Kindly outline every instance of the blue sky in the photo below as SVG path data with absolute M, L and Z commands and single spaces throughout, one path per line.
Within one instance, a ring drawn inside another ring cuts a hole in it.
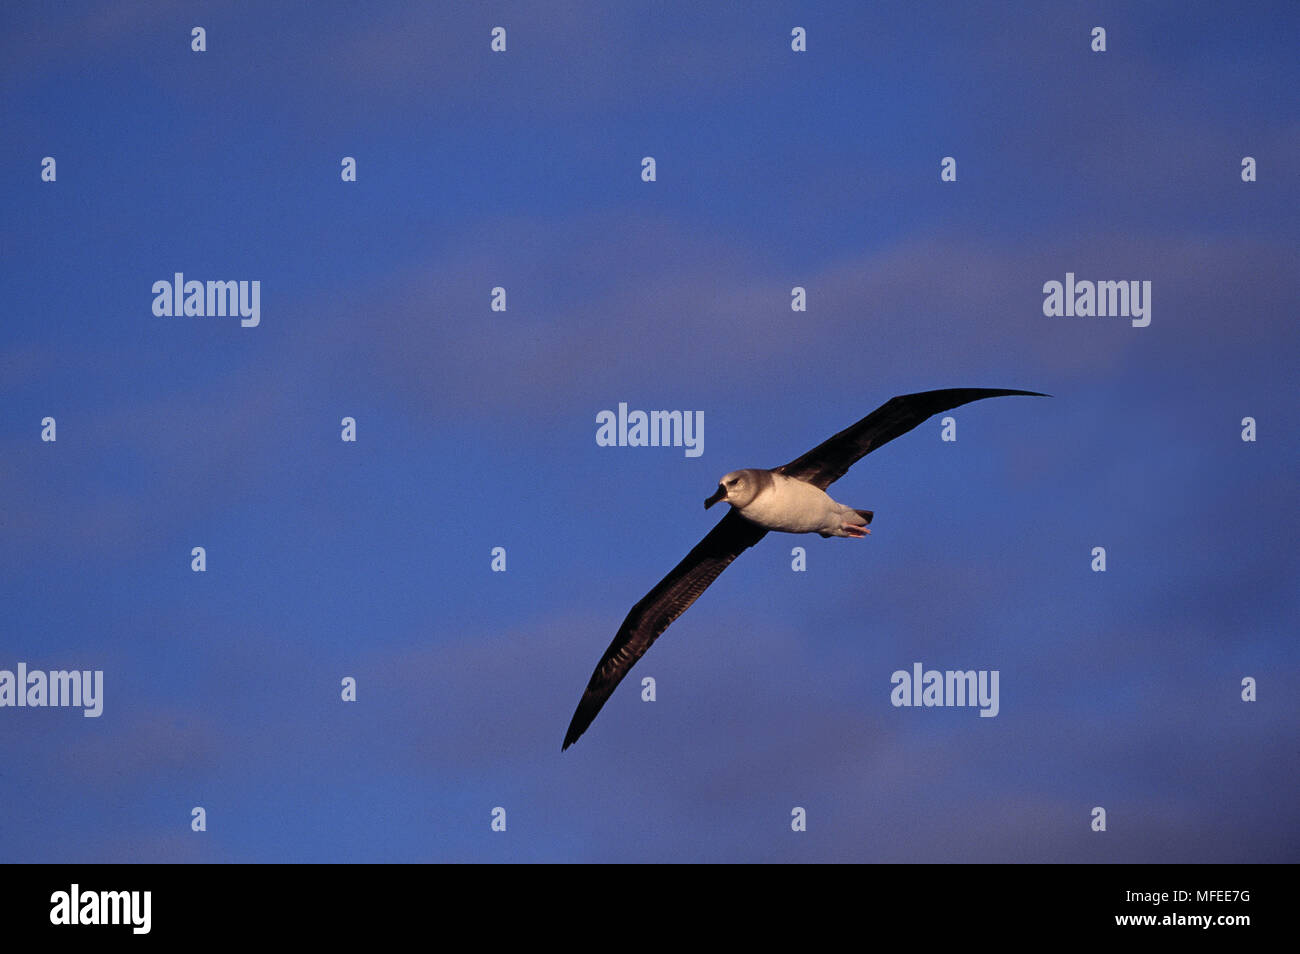
M 473 5 L 7 5 L 0 15 L 5 135 L 0 447 L 0 667 L 104 669 L 104 714 L 0 708 L 0 861 L 1294 861 L 1300 858 L 1296 451 L 1297 16 L 1294 4 L 1000 4 L 994 13 L 941 4 L 602 5 Z M 1053 399 L 997 399 L 957 410 L 958 441 L 942 443 L 936 419 L 861 461 L 831 492 L 877 514 L 867 541 L 771 536 L 738 560 L 652 648 L 574 749 L 558 747 L 587 678 L 627 611 L 718 519 L 699 505 L 729 469 L 782 464 L 897 394 L 958 385 L 1037 389 Z M 889 676 L 917 661 L 938 669 L 999 669 L 1001 713 L 892 707 Z M 180 270 L 191 278 L 261 280 L 261 323 L 153 316 L 151 284 Z M 1152 281 L 1152 322 L 1044 317 L 1042 285 L 1065 277 Z M 596 413 L 618 407 L 704 411 L 704 450 L 597 447 Z M 808 52 L 790 52 L 790 27 L 808 29 Z M 340 182 L 341 157 L 357 157 L 358 182 Z M 342 676 L 358 679 L 358 702 L 339 701 Z M 357 443 L 338 440 L 342 416 L 357 418 Z M 790 311 L 792 286 L 808 288 L 808 312 Z M 507 27 L 508 52 L 487 49 L 495 25 Z M 192 26 L 207 28 L 207 53 L 189 50 Z M 958 181 L 940 182 L 941 157 L 957 158 Z M 1258 182 L 1241 182 L 1241 157 L 1257 158 Z M 1109 812 L 1105 834 L 1088 830 L 1094 805 Z M 1242 677 L 1258 679 L 1259 701 L 1240 701 Z M 56 157 L 57 183 L 39 181 L 42 157 Z M 790 831 L 791 807 L 807 808 L 808 831 Z M 635 691 L 644 675 L 658 680 L 653 705 Z M 194 545 L 207 548 L 207 572 L 189 571 Z M 507 548 L 507 573 L 489 571 L 494 546 Z M 1090 571 L 1092 547 L 1107 547 L 1107 572 Z M 193 806 L 207 809 L 208 831 L 189 830 Z M 43 417 L 57 419 L 57 443 L 39 440 Z M 489 831 L 493 806 L 508 812 L 506 833 Z M 657 158 L 657 182 L 640 181 L 644 155 Z M 495 285 L 507 288 L 508 311 L 489 310 Z M 1088 49 L 1096 25 L 1107 28 L 1107 52 Z M 791 572 L 794 545 L 807 548 L 807 572 Z M 1258 440 L 1240 440 L 1242 417 L 1257 419 Z

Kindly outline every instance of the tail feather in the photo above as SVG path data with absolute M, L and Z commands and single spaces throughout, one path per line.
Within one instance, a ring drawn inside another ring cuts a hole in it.
M 873 511 L 867 510 L 855 510 L 854 512 L 863 518 L 866 524 L 870 524 L 874 515 Z

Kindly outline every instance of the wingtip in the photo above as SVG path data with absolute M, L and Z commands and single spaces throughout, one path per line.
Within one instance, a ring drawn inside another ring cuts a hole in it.
M 579 739 L 587 727 L 585 726 L 578 730 L 575 725 L 577 719 L 575 714 L 574 722 L 569 726 L 562 747 L 562 752 L 565 751 Z
M 1041 392 L 1017 389 L 984 389 L 995 393 L 987 396 L 1035 396 L 1052 397 L 1052 395 Z

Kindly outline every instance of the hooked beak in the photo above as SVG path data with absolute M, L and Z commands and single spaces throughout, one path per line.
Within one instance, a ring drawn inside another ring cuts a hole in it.
M 703 503 L 706 510 L 714 504 L 725 498 L 727 493 L 725 487 L 719 483 L 718 490 Z

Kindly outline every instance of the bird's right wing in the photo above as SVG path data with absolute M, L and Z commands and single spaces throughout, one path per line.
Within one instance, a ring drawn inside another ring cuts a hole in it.
M 675 568 L 632 608 L 594 671 L 570 724 L 563 745 L 565 750 L 584 733 L 619 683 L 660 634 L 683 613 L 739 554 L 759 541 L 767 532 L 732 509 Z
M 1002 389 L 963 388 L 934 390 L 894 397 L 865 417 L 784 466 L 776 468 L 776 472 L 813 484 L 823 490 L 844 474 L 857 460 L 886 443 L 914 428 L 935 414 L 984 398 L 1011 395 L 1046 396 L 1037 392 Z

